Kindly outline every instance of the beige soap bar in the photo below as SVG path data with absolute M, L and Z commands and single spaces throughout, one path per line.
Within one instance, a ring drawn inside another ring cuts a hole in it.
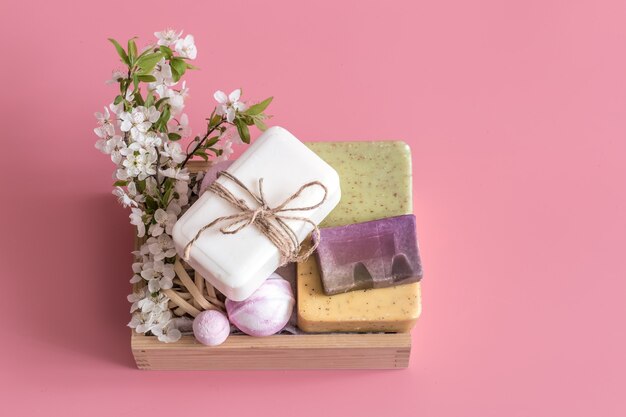
M 364 141 L 360 142 L 307 142 L 307 146 L 336 170 L 339 175 L 342 197 L 339 203 L 320 225 L 320 227 L 329 227 L 340 226 L 412 213 L 412 181 L 410 148 L 406 143 L 399 141 Z
M 330 296 L 325 295 L 323 289 L 316 259 L 311 257 L 306 261 L 298 264 L 297 290 L 298 294 L 298 326 L 302 331 L 315 333 L 324 332 L 408 332 L 415 324 L 421 312 L 420 283 L 416 283 L 385 288 L 361 290 Z

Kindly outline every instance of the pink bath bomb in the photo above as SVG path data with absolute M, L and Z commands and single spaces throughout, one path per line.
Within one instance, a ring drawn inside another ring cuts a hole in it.
M 283 329 L 290 319 L 295 303 L 293 292 L 289 283 L 276 274 L 272 274 L 250 297 L 242 301 L 226 300 L 226 308 L 230 322 L 243 332 L 252 336 L 268 336 L 276 333 Z
M 201 343 L 210 346 L 217 346 L 224 342 L 230 334 L 230 325 L 228 319 L 224 313 L 216 310 L 207 310 L 200 313 L 193 321 L 193 332 L 196 339 Z
M 217 179 L 217 172 L 223 171 L 227 169 L 231 166 L 234 161 L 229 160 L 217 162 L 212 164 L 206 172 L 201 183 L 200 188 L 200 195 Z

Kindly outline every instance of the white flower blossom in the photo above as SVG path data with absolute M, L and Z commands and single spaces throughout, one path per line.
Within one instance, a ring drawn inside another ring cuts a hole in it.
M 111 155 L 111 160 L 116 164 L 120 163 L 122 159 L 122 151 L 127 147 L 125 142 L 121 136 L 116 135 L 108 139 L 101 139 L 97 141 L 95 146 L 103 153 Z
M 141 276 L 139 275 L 143 268 L 143 262 L 136 262 L 132 264 L 132 269 L 134 274 L 132 279 L 131 277 L 131 283 L 133 283 L 140 282 L 141 278 Z M 137 280 L 136 276 L 140 278 Z M 135 280 L 135 282 L 132 281 Z
M 139 146 L 143 148 L 148 151 L 152 148 L 156 148 L 161 146 L 163 142 L 162 135 L 153 131 L 149 131 L 145 135 L 141 135 L 137 138 L 135 143 Z
M 163 146 L 163 151 L 161 155 L 172 160 L 175 164 L 179 164 L 183 162 L 186 158 L 186 153 L 182 149 L 179 143 L 175 142 L 166 142 Z
M 168 102 L 171 107 L 172 114 L 179 114 L 183 109 L 185 105 L 184 103 L 189 94 L 189 90 L 186 86 L 186 82 L 183 81 L 181 90 L 169 89 L 162 89 L 162 91 L 158 91 L 161 97 L 166 97 L 169 99 Z
M 157 45 L 169 46 L 175 43 L 181 36 L 183 31 L 177 32 L 175 29 L 168 28 L 164 30 L 159 32 L 154 32 L 155 37 L 158 39 Z
M 189 125 L 189 120 L 187 114 L 181 114 L 178 120 L 174 119 L 170 122 L 169 127 L 169 131 L 178 134 L 183 138 L 189 137 L 191 134 L 191 129 Z
M 148 246 L 150 252 L 153 256 L 154 260 L 162 260 L 166 258 L 170 258 L 175 256 L 176 252 L 172 238 L 166 234 L 162 234 L 157 237 L 151 237 L 145 242 Z
M 189 181 L 190 179 L 188 170 L 185 168 L 181 169 L 177 168 L 168 168 L 164 170 L 160 168 L 159 172 L 160 174 L 166 177 L 173 178 L 177 180 Z
M 116 104 L 114 102 L 109 105 L 109 109 L 119 118 L 122 112 L 123 114 L 124 110 L 124 103 L 122 100 L 120 103 Z M 125 96 L 125 100 L 130 102 L 133 98 L 133 91 L 129 88 Z
M 131 304 L 130 312 L 132 313 L 136 311 L 139 307 L 138 305 L 139 301 L 145 298 L 146 296 L 146 288 L 148 288 L 144 286 L 131 294 L 127 296 L 127 299 Z
M 146 333 L 150 331 L 160 324 L 166 324 L 170 322 L 172 315 L 170 311 L 162 308 L 161 307 L 155 308 L 158 304 L 154 302 L 154 300 L 150 294 L 146 297 L 139 301 L 138 304 L 145 306 L 151 305 L 152 307 L 146 311 L 135 311 L 130 322 L 127 325 L 140 333 Z
M 148 281 L 148 288 L 151 293 L 155 293 L 161 289 L 170 289 L 173 285 L 173 280 L 176 275 L 174 271 L 174 264 L 165 264 L 162 260 L 158 261 L 148 262 L 143 265 L 143 270 L 141 273 L 142 278 Z
M 110 79 L 105 81 L 105 84 L 114 84 L 119 82 L 127 77 L 127 73 L 121 70 L 117 69 L 112 71 L 112 74 Z
M 175 327 L 173 321 L 169 321 L 166 323 L 162 322 L 154 326 L 151 330 L 154 335 L 157 336 L 158 340 L 162 342 L 169 343 L 175 342 L 179 340 L 182 335 L 179 329 Z
M 145 195 L 142 193 L 138 192 L 136 183 L 133 181 L 129 181 L 127 185 L 127 193 L 135 202 L 140 203 L 145 203 Z
M 216 113 L 219 115 L 226 115 L 229 123 L 233 122 L 238 111 L 244 111 L 247 107 L 244 103 L 239 101 L 241 94 L 241 89 L 236 89 L 227 96 L 223 91 L 219 90 L 214 93 L 215 100 L 219 103 Z
M 222 154 L 214 159 L 218 162 L 224 161 L 229 159 L 230 157 L 234 152 L 233 148 L 232 147 L 232 141 L 224 141 L 217 147 L 222 150 Z
M 170 323 L 182 332 L 192 332 L 193 320 L 188 317 L 183 316 L 181 317 L 173 317 L 170 321 Z
M 170 235 L 172 234 L 172 229 L 177 219 L 176 214 L 170 211 L 166 211 L 160 208 L 155 211 L 154 215 L 154 219 L 156 223 L 152 224 L 149 229 L 149 234 L 154 237 L 160 236 L 164 232 Z
M 176 203 L 178 207 L 172 207 L 171 210 L 168 206 L 168 210 L 176 214 L 176 215 L 180 214 L 181 210 L 180 206 L 186 206 L 189 202 L 189 195 L 191 191 L 189 189 L 189 183 L 186 181 L 178 180 L 175 184 L 174 189 L 178 197 L 177 201 Z
M 131 224 L 137 226 L 138 233 L 137 236 L 141 238 L 141 237 L 145 236 L 145 226 L 143 218 L 145 214 L 141 209 L 137 208 L 132 208 L 129 216 Z
M 116 196 L 118 200 L 124 207 L 128 207 L 132 206 L 134 207 L 138 207 L 138 206 L 137 202 L 132 199 L 121 187 L 117 186 L 112 192 L 112 194 Z
M 99 126 L 94 129 L 94 131 L 99 138 L 107 139 L 113 137 L 115 133 L 115 126 L 111 123 L 109 110 L 105 106 L 104 113 L 97 112 L 94 114 L 98 122 Z
M 191 59 L 195 59 L 197 55 L 197 51 L 196 47 L 194 43 L 194 37 L 188 34 L 185 38 L 177 40 L 175 44 L 175 49 L 178 54 L 183 57 Z
M 120 117 L 121 121 L 120 128 L 123 132 L 130 132 L 132 138 L 136 138 L 142 134 L 145 134 L 152 125 L 152 124 L 158 120 L 160 116 L 160 112 L 153 106 L 147 108 L 140 106 L 133 109 L 131 113 L 127 112 L 121 113 Z
M 156 169 L 155 164 L 158 158 L 158 155 L 154 147 L 146 145 L 145 141 L 142 140 L 132 143 L 126 148 L 119 152 L 126 158 L 121 162 L 126 172 L 126 178 L 136 177 L 140 180 L 144 180 L 149 176 L 156 174 Z M 118 169 L 118 177 L 120 176 Z
M 180 194 L 180 197 L 177 199 L 173 199 L 169 204 L 166 210 L 175 213 L 177 217 L 182 213 L 182 210 L 181 205 L 185 207 L 188 203 L 188 199 L 184 194 Z M 184 181 L 180 181 L 178 182 L 182 182 Z
M 141 309 L 142 313 L 147 313 L 152 312 L 156 314 L 164 312 L 169 312 L 167 306 L 168 301 L 169 301 L 165 295 L 161 293 L 154 294 L 148 293 L 146 297 L 138 301 L 138 307 Z
M 168 62 L 163 58 L 155 67 L 152 74 L 157 80 L 149 84 L 150 90 L 156 90 L 161 98 L 165 97 L 165 93 L 168 89 L 168 88 L 177 84 L 173 79 L 171 67 Z
M 150 177 L 146 179 L 146 186 L 145 191 L 146 195 L 152 196 L 156 196 L 158 192 L 158 185 L 156 180 L 154 177 Z

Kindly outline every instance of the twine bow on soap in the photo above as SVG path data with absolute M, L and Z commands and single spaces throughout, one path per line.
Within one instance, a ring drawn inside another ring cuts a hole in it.
M 218 175 L 229 179 L 250 196 L 259 204 L 258 208 L 250 208 L 245 201 L 236 197 L 233 193 L 217 181 L 213 182 L 207 189 L 228 202 L 241 211 L 231 215 L 219 217 L 199 229 L 193 239 L 185 246 L 183 259 L 188 262 L 192 246 L 203 232 L 220 222 L 229 222 L 218 230 L 224 234 L 234 234 L 251 225 L 255 226 L 279 249 L 281 266 L 289 262 L 298 262 L 307 259 L 315 250 L 319 243 L 319 230 L 316 224 L 306 217 L 282 214 L 287 212 L 312 210 L 321 206 L 326 200 L 328 191 L 325 185 L 318 181 L 312 181 L 301 186 L 297 191 L 276 207 L 269 207 L 263 193 L 263 177 L 258 180 L 259 192 L 258 196 L 238 179 L 226 171 L 221 171 Z M 312 247 L 302 254 L 300 254 L 301 247 L 295 232 L 286 224 L 285 220 L 296 220 L 310 224 L 313 228 L 312 232 L 315 237 Z M 320 201 L 314 205 L 302 207 L 285 207 L 291 202 L 297 199 L 304 190 L 316 186 L 322 187 L 324 194 Z

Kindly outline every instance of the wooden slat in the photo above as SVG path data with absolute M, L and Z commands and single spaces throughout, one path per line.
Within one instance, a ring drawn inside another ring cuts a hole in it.
M 138 367 L 142 369 L 163 370 L 207 370 L 230 369 L 395 369 L 408 367 L 411 345 L 410 333 L 392 334 L 353 334 L 279 335 L 262 338 L 256 338 L 248 336 L 230 336 L 224 344 L 214 347 L 208 347 L 200 344 L 191 336 L 184 336 L 179 342 L 170 344 L 159 343 L 156 338 L 133 333 L 131 344 Z

